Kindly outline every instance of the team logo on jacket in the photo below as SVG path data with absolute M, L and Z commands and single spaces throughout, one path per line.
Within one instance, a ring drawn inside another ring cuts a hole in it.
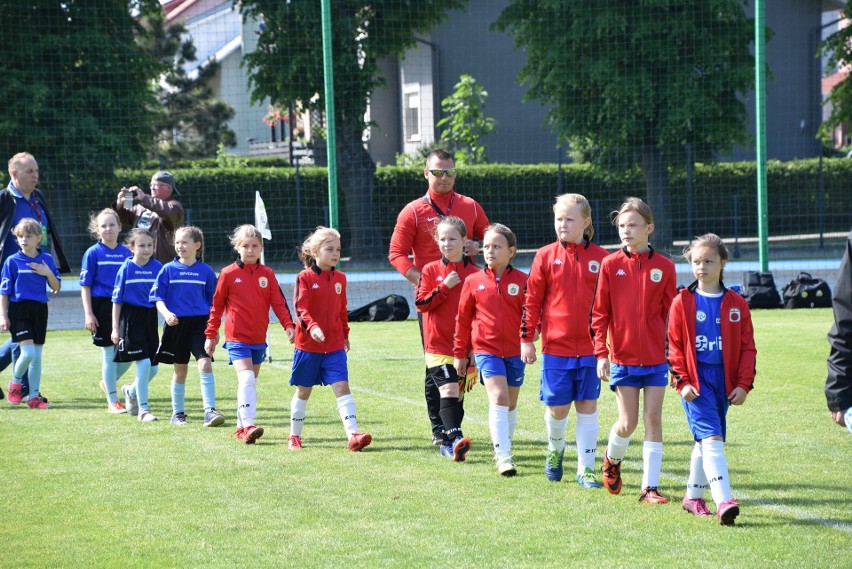
M 729 314 L 729 321 L 733 323 L 740 322 L 741 318 L 741 313 L 739 309 L 737 308 L 731 308 Z
M 261 288 L 267 288 L 268 284 L 268 279 L 265 277 L 261 277 L 258 279 L 258 283 Z
M 335 291 L 339 296 L 342 292 L 342 283 L 335 283 Z
M 597 260 L 593 260 L 588 262 L 588 268 L 589 272 L 594 273 L 599 273 L 600 269 L 600 264 Z
M 699 309 L 696 313 L 696 320 L 699 322 L 704 322 L 706 319 L 706 313 L 700 310 Z
M 553 264 L 556 265 L 561 265 L 563 264 L 562 260 L 557 258 L 557 259 L 554 260 Z
M 518 295 L 520 291 L 520 288 L 518 284 L 512 283 L 507 287 L 507 291 L 509 295 L 514 296 Z
M 661 282 L 663 275 L 663 271 L 660 269 L 652 269 L 650 272 L 650 277 L 651 281 L 656 283 Z

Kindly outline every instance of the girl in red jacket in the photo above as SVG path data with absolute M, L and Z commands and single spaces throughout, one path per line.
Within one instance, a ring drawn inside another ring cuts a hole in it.
M 640 392 L 644 390 L 644 413 L 645 441 L 643 447 L 643 477 L 640 501 L 655 504 L 668 502 L 658 491 L 662 457 L 662 408 L 667 378 L 665 347 L 667 315 L 676 290 L 676 276 L 674 263 L 654 250 L 648 242 L 654 228 L 652 211 L 640 198 L 628 198 L 613 218 L 624 248 L 604 258 L 598 280 L 591 316 L 591 329 L 597 361 L 597 375 L 603 381 L 610 381 L 610 387 L 616 394 L 619 416 L 610 433 L 603 464 L 603 484 L 611 494 L 618 494 L 622 487 L 620 466 L 638 422 Z
M 684 253 L 697 280 L 677 295 L 672 304 L 668 325 L 668 359 L 671 372 L 671 384 L 680 393 L 689 426 L 696 442 L 693 448 L 686 496 L 682 501 L 683 509 L 697 516 L 711 516 L 703 497 L 708 484 L 717 509 L 717 517 L 722 525 L 732 525 L 739 512 L 739 504 L 732 498 L 727 462 L 723 447 L 726 433 L 726 414 L 730 404 L 741 405 L 753 387 L 756 355 L 751 318 L 747 303 L 740 295 L 724 287 L 722 282 L 723 270 L 728 258 L 727 248 L 716 234 L 706 234 L 693 241 Z
M 520 344 L 518 336 L 527 274 L 510 266 L 510 262 L 517 250 L 515 236 L 509 228 L 500 224 L 493 224 L 486 231 L 483 242 L 483 250 L 487 268 L 468 277 L 462 288 L 455 331 L 454 352 L 454 366 L 459 377 L 465 375 L 472 346 L 474 357 L 489 399 L 489 426 L 499 473 L 505 476 L 515 476 L 516 468 L 511 457 L 511 439 L 517 420 L 517 402 L 519 391 L 524 379 L 524 365 L 520 357 Z
M 236 228 L 229 240 L 240 257 L 236 262 L 222 269 L 216 287 L 206 330 L 205 351 L 212 357 L 219 340 L 219 329 L 224 313 L 226 341 L 223 345 L 237 373 L 238 382 L 237 403 L 237 427 L 234 436 L 247 444 L 254 444 L 264 433 L 263 427 L 255 425 L 257 396 L 256 383 L 267 346 L 266 335 L 269 322 L 268 315 L 271 307 L 285 330 L 289 341 L 293 342 L 295 334 L 294 324 L 288 307 L 273 270 L 259 262 L 263 246 L 261 233 L 254 225 L 243 225 Z
M 548 447 L 545 464 L 545 474 L 549 481 L 561 481 L 563 474 L 562 466 L 568 417 L 572 402 L 576 403 L 577 482 L 584 488 L 600 488 L 594 469 L 598 431 L 597 402 L 601 385 L 596 373 L 596 360 L 586 320 L 593 301 L 596 280 L 607 251 L 590 242 L 594 234 L 590 205 L 584 196 L 577 194 L 565 194 L 557 197 L 553 210 L 557 241 L 538 250 L 533 261 L 525 293 L 523 318 L 520 332 L 522 361 L 531 366 L 536 360 L 535 342 L 540 327 L 542 339 L 542 362 L 540 400 L 546 405 L 545 420 L 548 436 Z
M 319 227 L 304 241 L 300 256 L 306 268 L 297 277 L 294 296 L 297 318 L 296 343 L 290 384 L 297 387 L 291 402 L 291 433 L 287 446 L 292 450 L 302 449 L 301 434 L 305 419 L 307 402 L 315 385 L 331 385 L 347 437 L 350 451 L 359 451 L 371 443 L 371 434 L 358 432 L 354 399 L 349 388 L 346 355 L 350 348 L 345 275 L 335 268 L 340 258 L 341 247 L 340 234 L 333 228 Z

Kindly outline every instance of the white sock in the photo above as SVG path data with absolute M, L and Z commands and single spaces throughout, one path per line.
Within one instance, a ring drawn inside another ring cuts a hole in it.
M 720 440 L 706 439 L 702 441 L 704 470 L 709 483 L 711 495 L 715 503 L 718 505 L 732 498 L 727 461 L 724 451 L 724 442 Z
M 659 487 L 662 460 L 663 456 L 663 442 L 644 441 L 643 448 L 643 473 L 642 488 L 655 487 Z
M 565 437 L 566 428 L 569 420 L 567 416 L 563 419 L 559 420 L 555 419 L 547 409 L 545 409 L 545 421 L 547 429 L 548 439 L 548 451 L 556 450 L 560 453 L 563 452 L 566 444 Z
M 578 474 L 584 474 L 586 467 L 594 471 L 595 465 L 597 438 L 599 433 L 599 427 L 597 411 L 593 413 L 589 414 L 576 413 L 576 442 L 578 457 L 578 463 L 577 470 Z
M 338 410 L 346 432 L 347 438 L 351 438 L 352 434 L 358 432 L 356 413 L 354 398 L 351 393 L 337 398 Z
M 610 431 L 608 444 L 606 450 L 606 456 L 615 463 L 620 463 L 623 459 L 625 457 L 630 440 L 630 436 L 626 437 L 622 437 L 617 434 L 615 426 Z
M 706 490 L 709 484 L 704 470 L 703 459 L 703 448 L 701 442 L 696 442 L 693 448 L 691 456 L 689 477 L 687 482 L 686 495 L 686 499 L 703 499 Z
M 515 409 L 508 411 L 508 416 L 507 416 L 509 431 L 509 436 L 512 440 L 517 425 L 518 415 L 518 410 L 516 406 Z
M 299 398 L 297 393 L 295 393 L 291 401 L 290 435 L 301 436 L 306 415 L 307 400 Z
M 495 455 L 498 459 L 511 459 L 511 441 L 508 418 L 509 412 L 507 406 L 493 405 L 490 404 L 488 421 Z
M 255 425 L 256 413 L 256 402 L 257 398 L 256 387 L 256 378 L 253 370 L 245 370 L 237 372 L 238 383 L 237 402 L 238 406 L 237 413 L 237 426 L 244 428 Z

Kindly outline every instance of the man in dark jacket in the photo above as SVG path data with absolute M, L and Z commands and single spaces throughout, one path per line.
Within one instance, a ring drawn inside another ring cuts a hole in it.
M 173 174 L 160 170 L 153 175 L 150 185 L 150 194 L 146 194 L 140 187 L 122 188 L 112 208 L 118 213 L 123 225 L 147 229 L 154 238 L 154 257 L 166 264 L 175 258 L 174 241 L 175 230 L 183 223 L 185 213 L 182 205 L 175 196 L 179 195 Z M 128 203 L 126 208 L 124 198 L 131 198 Z
M 827 336 L 831 347 L 827 363 L 828 369 L 825 391 L 828 407 L 835 422 L 842 426 L 847 426 L 852 432 L 852 370 L 852 233 L 849 234 L 846 246 L 846 250 L 841 263 L 838 279 L 834 289 L 832 298 L 835 322 Z

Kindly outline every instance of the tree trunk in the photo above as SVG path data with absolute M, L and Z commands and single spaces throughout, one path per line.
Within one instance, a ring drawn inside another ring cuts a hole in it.
M 373 181 L 376 167 L 374 162 L 364 147 L 359 129 L 341 120 L 337 125 L 337 137 L 338 184 L 345 198 L 345 210 L 341 207 L 341 216 L 345 213 L 350 234 L 344 237 L 343 247 L 355 262 L 372 261 L 382 258 L 384 249 L 378 235 L 375 223 L 375 210 L 373 202 Z
M 659 147 L 655 144 L 643 144 L 642 149 L 641 167 L 646 186 L 647 202 L 653 211 L 655 229 L 651 237 L 651 242 L 655 249 L 671 253 L 673 241 L 668 169 Z

